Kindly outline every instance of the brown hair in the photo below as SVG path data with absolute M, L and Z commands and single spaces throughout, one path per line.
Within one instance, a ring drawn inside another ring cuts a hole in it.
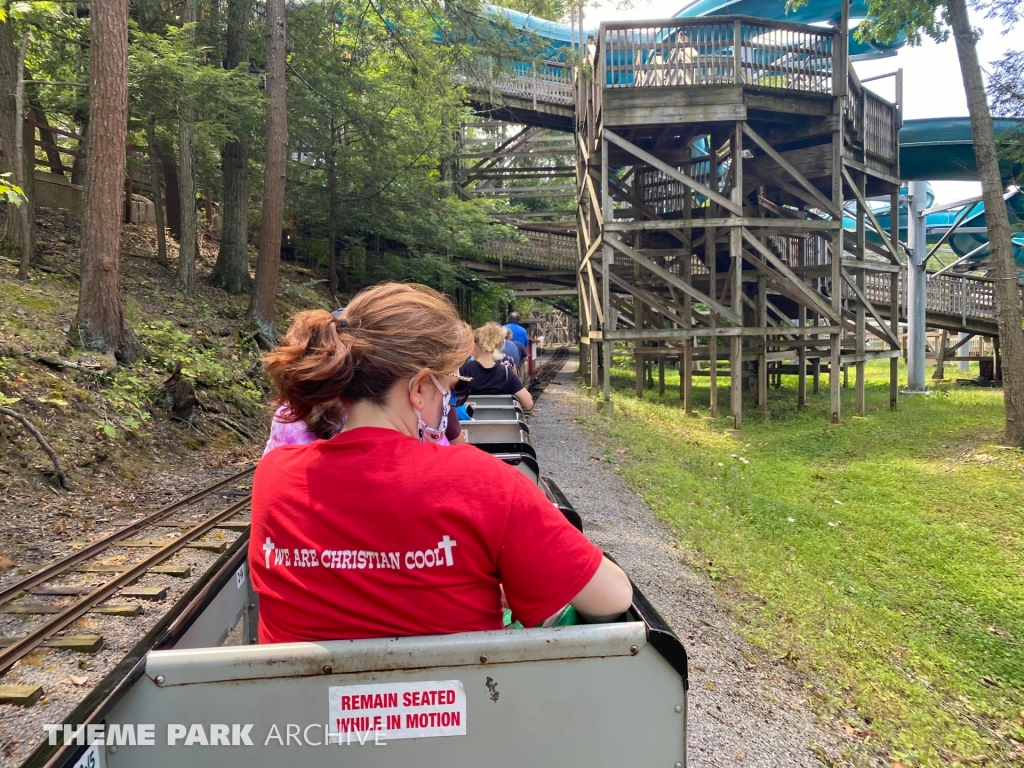
M 506 339 L 504 328 L 493 322 L 489 322 L 483 326 L 476 329 L 473 333 L 475 344 L 484 352 L 492 352 L 502 348 Z
M 423 368 L 439 374 L 455 371 L 472 352 L 472 333 L 451 302 L 439 292 L 422 285 L 386 283 L 361 291 L 348 305 L 340 319 L 323 309 L 296 313 L 282 344 L 264 356 L 264 365 L 277 387 L 280 402 L 286 404 L 290 412 L 289 421 L 306 420 L 317 406 L 332 402 L 368 400 L 382 404 L 394 382 L 413 376 Z

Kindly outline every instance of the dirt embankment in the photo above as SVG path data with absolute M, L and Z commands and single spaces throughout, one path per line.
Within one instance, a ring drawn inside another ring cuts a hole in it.
M 79 291 L 79 220 L 70 213 L 40 209 L 39 260 L 27 282 L 17 280 L 15 254 L 0 250 L 0 405 L 22 413 L 50 443 L 69 478 L 71 490 L 62 490 L 49 459 L 29 432 L 12 418 L 0 416 L 0 569 L 32 570 L 65 552 L 72 541 L 86 538 L 97 523 L 128 517 L 138 499 L 175 496 L 202 482 L 210 470 L 257 459 L 267 432 L 269 393 L 262 375 L 257 346 L 240 331 L 249 296 L 234 296 L 205 284 L 219 246 L 210 234 L 201 235 L 200 284 L 189 299 L 173 290 L 176 244 L 169 242 L 171 269 L 156 263 L 155 229 L 150 225 L 124 226 L 121 281 L 127 319 L 150 355 L 130 368 L 117 367 L 111 358 L 81 351 L 70 337 Z M 327 306 L 326 293 L 307 269 L 284 262 L 277 310 L 281 327 L 296 310 Z M 165 383 L 180 364 L 183 383 L 194 388 L 196 401 L 190 414 L 172 413 Z

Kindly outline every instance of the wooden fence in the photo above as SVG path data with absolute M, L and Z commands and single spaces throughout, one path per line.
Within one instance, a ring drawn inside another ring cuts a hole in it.
M 615 22 L 602 24 L 596 59 L 601 67 L 597 80 L 609 88 L 724 85 L 728 84 L 826 94 L 834 93 L 832 64 L 834 33 L 827 29 L 741 17 L 719 17 L 704 19 L 675 19 L 647 22 Z

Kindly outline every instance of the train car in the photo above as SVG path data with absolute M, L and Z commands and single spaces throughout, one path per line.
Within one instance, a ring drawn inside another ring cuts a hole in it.
M 238 538 L 207 576 L 178 603 L 155 633 L 96 689 L 77 714 L 87 738 L 40 753 L 33 764 L 63 768 L 207 768 L 266 766 L 300 768 L 342 765 L 363 768 L 482 766 L 686 766 L 688 660 L 682 643 L 634 585 L 631 609 L 614 623 L 586 624 L 569 608 L 553 626 L 429 636 L 257 645 L 259 602 L 247 573 L 247 534 Z M 511 398 L 492 398 L 487 405 L 517 414 L 516 419 L 484 419 L 466 424 L 473 444 L 517 466 L 526 466 L 551 501 L 582 531 L 580 518 L 553 480 L 540 477 L 529 435 Z M 474 425 L 501 425 L 501 431 L 474 432 Z

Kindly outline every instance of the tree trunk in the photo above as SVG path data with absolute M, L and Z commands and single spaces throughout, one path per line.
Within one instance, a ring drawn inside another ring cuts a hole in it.
M 17 135 L 24 125 L 22 109 L 22 120 L 18 120 L 17 94 L 20 82 L 19 55 L 14 43 L 11 18 L 0 24 L 0 147 L 3 151 L 5 170 L 12 174 L 12 180 L 21 187 L 27 199 L 19 207 L 9 203 L 5 239 L 18 244 L 21 254 L 34 252 L 35 232 L 34 192 L 31 174 L 25 174 L 26 153 L 17 149 L 21 144 Z M 28 224 L 26 229 L 26 215 Z
M 196 278 L 196 264 L 198 249 L 198 219 L 196 203 L 196 192 L 197 188 L 195 146 L 195 106 L 190 94 L 185 94 L 180 107 L 179 120 L 179 161 L 180 165 L 179 190 L 181 225 L 176 280 L 176 288 L 189 297 L 194 293 Z M 182 21 L 189 44 L 189 51 L 194 54 L 195 44 L 195 26 L 198 14 L 197 0 L 186 0 Z
M 121 363 L 130 364 L 137 358 L 139 344 L 124 319 L 119 283 L 122 217 L 122 193 L 126 158 L 128 73 L 128 0 L 104 1 L 90 5 L 91 36 L 90 57 L 90 126 L 87 150 L 89 158 L 83 192 L 80 296 L 72 338 L 80 341 L 83 347 L 111 354 Z
M 327 244 L 328 245 L 329 291 L 332 300 L 337 296 L 338 288 L 337 260 L 336 256 L 337 226 L 337 172 L 336 165 L 337 153 L 335 145 L 336 137 L 335 127 L 332 120 L 330 127 L 330 145 L 328 151 L 328 184 L 329 198 Z
M 14 158 L 13 166 L 16 170 L 14 176 L 16 184 L 24 190 L 29 187 L 28 176 L 34 173 L 34 164 L 27 161 L 34 156 L 34 136 L 30 136 L 27 151 L 25 139 L 25 112 L 24 108 L 25 94 L 24 70 L 28 41 L 28 32 L 24 31 L 17 66 L 17 82 L 15 95 L 16 111 Z M 25 280 L 29 278 L 30 263 L 33 251 L 32 233 L 33 227 L 28 205 L 22 204 L 18 209 L 21 233 L 20 249 L 21 253 L 18 275 L 19 279 Z
M 255 285 L 247 313 L 247 320 L 260 331 L 265 345 L 277 340 L 274 325 L 274 307 L 279 281 L 279 270 L 286 177 L 287 142 L 287 115 L 285 69 L 285 0 L 266 0 L 267 24 L 267 84 L 266 91 L 269 102 L 267 112 L 267 140 L 263 202 Z
M 160 164 L 156 147 L 155 118 L 151 116 L 147 124 L 147 137 L 151 191 L 154 206 L 155 224 L 157 236 L 157 263 L 165 267 L 169 266 L 167 257 L 164 213 L 160 182 Z
M 948 18 L 953 29 L 971 121 L 976 161 L 982 188 L 992 265 L 995 276 L 994 294 L 996 303 L 1000 350 L 1003 358 L 1003 384 L 1005 415 L 1005 440 L 1010 445 L 1024 447 L 1024 335 L 1017 272 L 1012 250 L 1010 225 L 1003 196 L 993 124 L 976 49 L 976 38 L 971 25 L 965 0 L 947 0 Z
M 220 247 L 210 283 L 231 293 L 242 293 L 250 291 L 251 281 L 249 273 L 248 239 L 248 139 L 243 127 L 238 126 L 236 140 L 226 142 L 222 152 L 222 173 L 224 181 L 223 216 Z M 251 8 L 251 0 L 230 0 L 227 13 L 227 69 L 234 69 L 247 60 L 246 41 L 246 30 Z
M 173 147 L 158 140 L 158 150 L 161 160 L 165 189 L 165 200 L 167 219 L 167 228 L 172 236 L 180 242 L 181 236 L 181 218 L 180 195 L 177 165 L 175 161 Z

